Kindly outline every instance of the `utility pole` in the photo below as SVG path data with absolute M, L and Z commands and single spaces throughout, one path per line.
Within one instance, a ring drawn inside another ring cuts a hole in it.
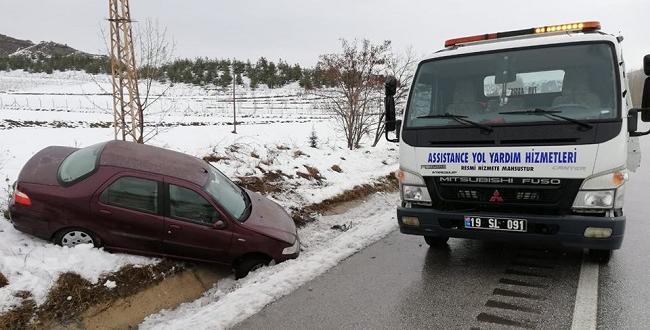
M 233 100 L 232 98 L 233 104 L 233 129 L 232 134 L 237 134 L 236 103 L 236 79 L 234 66 L 235 64 L 235 59 L 233 58 L 231 67 L 232 73 L 232 93 Z
M 135 61 L 129 4 L 129 0 L 109 0 L 109 13 L 111 48 L 111 61 L 115 139 L 129 140 L 143 144 L 143 128 L 144 122 L 137 81 L 137 69 Z

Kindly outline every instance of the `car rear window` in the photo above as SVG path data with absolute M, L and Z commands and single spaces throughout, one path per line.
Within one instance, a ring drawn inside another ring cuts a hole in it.
M 105 143 L 101 143 L 77 150 L 64 159 L 59 168 L 58 173 L 58 178 L 62 184 L 69 185 L 81 180 L 91 174 L 97 169 L 98 161 Z

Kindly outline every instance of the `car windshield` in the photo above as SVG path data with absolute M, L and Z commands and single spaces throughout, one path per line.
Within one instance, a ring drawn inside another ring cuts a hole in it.
M 80 149 L 67 156 L 61 164 L 58 170 L 58 176 L 60 181 L 65 184 L 71 184 L 78 180 L 82 179 L 96 170 L 98 161 L 105 143 L 101 143 Z
M 235 184 L 218 170 L 214 167 L 210 165 L 210 179 L 205 188 L 208 193 L 221 205 L 224 207 L 229 214 L 240 221 L 245 221 L 245 214 L 250 202 L 245 191 Z
M 523 123 L 557 121 L 566 123 L 557 116 L 548 116 L 530 110 L 541 109 L 554 112 L 563 116 L 582 121 L 616 119 L 618 115 L 618 100 L 615 64 L 612 45 L 606 43 L 590 43 L 537 48 L 519 49 L 438 59 L 424 62 L 419 67 L 409 101 L 406 116 L 406 128 L 450 126 L 462 126 L 448 115 L 461 116 L 467 120 L 489 126 L 508 125 Z

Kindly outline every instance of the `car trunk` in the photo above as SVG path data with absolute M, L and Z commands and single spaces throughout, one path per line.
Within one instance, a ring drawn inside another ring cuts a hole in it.
M 58 168 L 62 161 L 70 154 L 79 149 L 68 147 L 54 146 L 50 146 L 36 153 L 24 166 L 20 173 L 18 180 L 19 183 L 31 183 L 54 186 L 59 184 L 57 177 Z

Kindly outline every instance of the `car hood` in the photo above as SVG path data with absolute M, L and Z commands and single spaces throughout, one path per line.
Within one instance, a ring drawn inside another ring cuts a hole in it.
M 248 190 L 246 190 L 251 201 L 252 205 L 251 215 L 242 223 L 243 226 L 262 234 L 285 242 L 292 245 L 296 239 L 296 227 L 294 221 L 289 215 L 281 206 L 259 194 Z
M 64 159 L 73 152 L 79 149 L 76 148 L 57 146 L 51 146 L 41 150 L 29 159 L 21 171 L 19 177 L 19 182 L 32 183 L 36 183 L 44 185 L 59 185 L 57 177 L 57 174 L 59 166 Z

